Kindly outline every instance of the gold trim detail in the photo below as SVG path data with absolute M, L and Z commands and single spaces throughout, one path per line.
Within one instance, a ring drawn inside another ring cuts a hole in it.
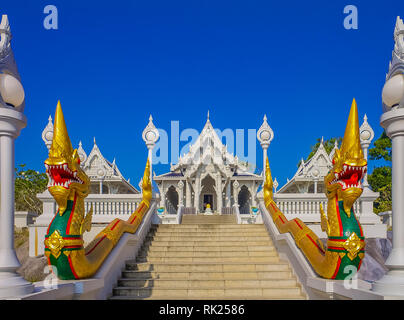
M 45 240 L 45 244 L 50 250 L 52 254 L 55 258 L 58 258 L 60 256 L 62 248 L 65 246 L 65 242 L 63 238 L 60 234 L 58 230 L 55 230 L 49 238 Z
M 348 256 L 350 260 L 353 260 L 357 255 L 359 251 L 363 248 L 364 244 L 354 231 L 352 233 L 348 239 L 343 243 L 343 247 L 348 251 Z

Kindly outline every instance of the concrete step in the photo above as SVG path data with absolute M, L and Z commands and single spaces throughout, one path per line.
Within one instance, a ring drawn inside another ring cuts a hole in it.
M 199 237 L 230 236 L 234 237 L 241 236 L 264 236 L 268 237 L 268 233 L 264 230 L 236 231 L 223 230 L 211 231 L 204 231 L 206 230 L 198 231 L 191 231 L 193 232 L 176 230 L 177 231 L 162 230 L 158 230 L 154 233 L 148 235 L 151 236 L 174 236 L 195 237 Z
M 274 246 L 272 244 L 268 245 L 264 245 L 246 246 L 248 245 L 240 246 L 224 246 L 220 245 L 212 246 L 182 246 L 180 242 L 178 246 L 154 245 L 152 242 L 147 245 L 142 246 L 141 253 L 146 252 L 150 253 L 153 252 L 233 252 L 231 253 L 238 252 L 243 252 L 266 251 L 276 251 Z
M 227 288 L 223 289 L 215 288 L 207 288 L 199 289 L 195 288 L 187 289 L 150 288 L 117 287 L 112 290 L 115 297 L 116 296 L 122 296 L 126 299 L 135 299 L 139 298 L 143 299 L 147 298 L 162 299 L 198 299 L 210 297 L 216 299 L 231 298 L 242 297 L 245 299 L 267 298 L 276 299 L 305 299 L 301 292 L 301 289 L 297 287 L 293 288 Z
M 175 236 L 177 235 L 169 236 L 162 236 L 157 234 L 152 236 L 149 235 L 145 238 L 150 241 L 152 240 L 155 241 L 225 241 L 229 242 L 236 241 L 263 241 L 268 240 L 268 235 L 262 236 L 252 236 L 254 235 L 246 236 L 228 236 L 224 235 L 216 236 Z
M 126 262 L 126 270 L 148 271 L 161 272 L 251 272 L 274 271 L 290 271 L 288 263 L 278 260 L 280 261 L 269 263 L 265 262 L 257 263 L 206 263 L 175 262 L 153 263 L 130 261 Z
M 181 224 L 236 224 L 236 216 L 234 215 L 183 215 L 182 218 Z
M 241 257 L 239 258 L 246 257 L 248 258 L 253 257 L 271 257 L 278 256 L 277 252 L 272 247 L 272 250 L 260 251 L 211 251 L 213 252 L 205 251 L 173 251 L 175 252 L 169 251 L 149 251 L 143 250 L 139 252 L 138 256 L 139 258 L 154 257 L 168 257 L 172 258 L 193 257 L 205 258 L 220 257 Z
M 244 241 L 233 241 L 223 242 L 208 240 L 210 241 L 198 241 L 168 240 L 170 241 L 164 240 L 155 240 L 149 239 L 143 244 L 146 246 L 154 246 L 173 247 L 177 246 L 184 247 L 184 246 L 191 247 L 205 247 L 220 246 L 224 247 L 253 246 L 269 246 L 273 245 L 272 241 L 268 239 L 267 240 L 253 241 L 248 240 Z
M 279 270 L 267 271 L 262 271 L 258 272 L 254 271 L 250 272 L 247 271 L 239 272 L 174 272 L 138 271 L 130 270 L 124 270 L 122 273 L 122 279 L 156 280 L 205 280 L 254 280 L 277 279 L 288 279 L 293 276 L 290 269 L 288 267 L 283 271 Z
M 266 230 L 264 224 L 245 224 L 241 225 L 237 224 L 227 224 L 223 225 L 217 224 L 185 224 L 187 225 L 181 224 L 164 224 L 160 225 L 154 225 L 151 227 L 151 231 L 156 230 L 213 230 L 223 230 L 221 229 L 228 230 Z
M 266 256 L 255 256 L 251 257 L 247 256 L 243 257 L 232 256 L 228 257 L 170 257 L 152 257 L 148 256 L 142 257 L 137 257 L 135 262 L 141 263 L 145 262 L 154 263 L 203 263 L 207 262 L 212 263 L 218 263 L 222 264 L 227 263 L 274 263 L 279 262 L 279 258 L 277 255 L 268 257 Z
M 231 280 L 205 280 L 174 279 L 176 280 L 170 279 L 166 280 L 158 279 L 138 280 L 140 279 L 122 279 L 118 280 L 118 287 L 143 288 L 159 288 L 182 289 L 197 288 L 195 289 L 212 288 L 220 289 L 233 288 L 294 288 L 298 286 L 296 279 L 291 278 L 289 279 L 265 280 L 241 280 L 237 279 Z

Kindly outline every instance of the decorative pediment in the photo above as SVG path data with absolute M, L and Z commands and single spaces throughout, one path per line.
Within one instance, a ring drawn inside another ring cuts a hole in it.
M 247 166 L 243 163 L 239 162 L 237 158 L 230 153 L 220 139 L 218 134 L 212 125 L 208 117 L 207 121 L 199 136 L 196 140 L 194 144 L 190 145 L 188 153 L 179 157 L 179 160 L 177 164 L 171 167 L 172 172 L 182 171 L 186 177 L 191 177 L 202 167 L 209 166 L 213 166 L 226 176 L 231 176 L 237 169 L 242 172 L 247 171 Z
M 90 178 L 95 179 L 101 179 L 112 178 L 123 179 L 122 175 L 116 166 L 114 159 L 113 164 L 106 160 L 100 151 L 94 138 L 94 144 L 93 148 L 88 156 L 85 160 L 83 164 L 83 169 Z

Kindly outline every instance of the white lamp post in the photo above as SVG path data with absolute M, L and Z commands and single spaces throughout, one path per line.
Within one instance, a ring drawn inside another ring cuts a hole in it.
M 15 63 L 10 44 L 11 35 L 7 16 L 3 14 L 0 26 L 0 33 L 1 37 L 0 44 L 0 183 L 1 187 L 0 194 L 0 298 L 13 297 L 24 295 L 33 292 L 33 285 L 25 280 L 16 273 L 16 269 L 21 267 L 14 249 L 14 202 L 15 156 L 14 146 L 15 140 L 19 135 L 21 130 L 26 126 L 27 120 L 23 112 L 25 105 L 25 95 Z M 6 69 L 8 73 L 1 73 Z
M 392 251 L 385 263 L 389 270 L 387 274 L 378 281 L 373 284 L 373 290 L 385 295 L 398 296 L 404 296 L 404 232 L 403 228 L 404 224 L 404 121 L 404 25 L 402 20 L 398 16 L 395 31 L 395 48 L 393 52 L 393 56 L 387 76 L 382 95 L 384 113 L 381 117 L 381 126 L 385 129 L 386 133 L 392 140 L 392 216 L 393 244 Z
M 267 122 L 267 118 L 264 114 L 263 122 L 257 133 L 257 138 L 260 143 L 263 150 L 263 176 L 265 179 L 265 167 L 267 156 L 267 150 L 270 144 L 274 137 L 274 135 L 273 131 Z
M 150 177 L 151 181 L 153 179 L 152 168 L 152 151 L 155 145 L 155 144 L 159 138 L 159 134 L 158 130 L 153 123 L 153 119 L 151 115 L 150 114 L 149 121 L 149 122 L 145 129 L 143 130 L 142 137 L 145 142 L 148 149 L 148 155 L 150 167 Z
M 361 146 L 363 150 L 366 161 L 368 160 L 368 149 L 374 137 L 374 132 L 370 125 L 368 123 L 366 113 L 364 116 L 364 121 L 359 130 L 360 130 L 360 140 Z M 367 189 L 369 185 L 367 180 L 368 172 L 366 171 L 363 181 L 363 187 Z

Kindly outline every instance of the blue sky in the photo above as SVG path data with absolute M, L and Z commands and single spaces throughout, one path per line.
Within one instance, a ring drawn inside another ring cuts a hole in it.
M 91 150 L 94 136 L 105 157 L 111 161 L 115 157 L 119 168 L 125 177 L 137 183 L 142 175 L 147 154 L 141 135 L 151 112 L 156 126 L 169 131 L 171 120 L 180 120 L 180 130 L 187 128 L 203 129 L 208 109 L 213 126 L 222 129 L 258 129 L 265 113 L 275 134 L 269 152 L 271 168 L 281 185 L 295 174 L 297 161 L 309 154 L 311 146 L 322 136 L 326 139 L 342 135 L 353 97 L 357 99 L 361 120 L 365 112 L 378 138 L 383 130 L 378 123 L 381 115 L 381 91 L 394 44 L 393 32 L 397 15 L 404 16 L 404 2 L 395 0 L 375 1 L 155 1 L 41 1 L 3 0 L 0 5 L 0 14 L 8 14 L 13 34 L 12 45 L 26 93 L 26 114 L 29 122 L 16 143 L 16 163 L 26 163 L 29 168 L 44 171 L 43 162 L 47 156 L 47 150 L 41 139 L 41 133 L 60 98 L 71 140 L 76 147 L 80 139 L 88 154 Z M 59 15 L 59 30 L 47 30 L 43 27 L 44 7 L 49 4 L 56 5 Z M 343 8 L 350 3 L 358 7 L 358 30 L 345 30 Z M 155 165 L 154 169 L 158 175 L 168 170 L 169 165 Z M 257 166 L 262 167 L 262 151 L 257 141 Z

